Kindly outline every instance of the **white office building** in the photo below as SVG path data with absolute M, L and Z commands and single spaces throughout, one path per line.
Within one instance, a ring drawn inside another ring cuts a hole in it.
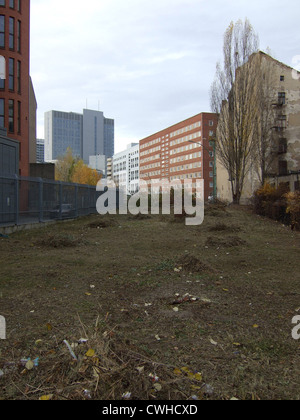
M 125 151 L 118 153 L 113 156 L 112 173 L 113 173 L 112 177 L 116 185 L 117 185 L 121 188 L 125 188 L 128 194 L 132 194 L 136 193 L 139 189 L 139 144 L 130 143 Z

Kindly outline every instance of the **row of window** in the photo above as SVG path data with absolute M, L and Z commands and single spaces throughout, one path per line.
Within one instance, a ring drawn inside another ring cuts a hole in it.
M 140 160 L 140 164 L 146 163 L 152 161 L 157 160 L 161 158 L 161 154 L 156 154 L 158 155 L 154 155 Z
M 21 51 L 21 21 L 19 20 L 16 22 L 14 17 L 9 17 L 8 20 L 8 43 L 9 49 L 14 51 L 15 50 L 20 53 Z M 0 15 L 0 48 L 5 48 L 6 46 L 6 16 L 4 15 Z
M 16 6 L 18 12 L 21 12 L 21 0 L 0 0 L 0 6 L 2 6 L 4 7 L 8 4 L 11 9 L 15 9 Z
M 21 132 L 21 102 L 19 101 L 18 100 L 16 105 L 15 103 L 16 101 L 9 99 L 8 102 L 8 130 L 11 134 L 15 132 L 15 124 L 17 121 L 17 133 L 20 134 Z M 5 127 L 5 99 L 0 98 L 0 127 L 3 128 Z
M 202 163 L 201 161 L 190 164 L 184 165 L 176 167 L 172 167 L 170 168 L 170 172 L 178 172 L 202 167 Z
M 17 60 L 13 58 L 9 58 L 8 63 L 8 75 L 7 79 L 5 79 L 0 78 L 0 90 L 4 90 L 5 89 L 6 81 L 7 80 L 8 86 L 8 90 L 13 92 L 14 91 L 15 91 L 19 94 L 21 94 L 21 61 Z
M 202 136 L 202 135 L 201 131 L 194 133 L 190 135 L 180 138 L 177 139 L 173 141 L 171 141 L 170 146 L 172 146 L 180 144 L 186 142 L 191 141 L 198 138 Z
M 171 138 L 186 132 L 189 131 L 190 131 L 198 127 L 201 127 L 201 121 L 197 122 L 184 128 L 178 130 L 170 134 L 170 136 Z
M 197 153 L 185 155 L 178 157 L 179 158 L 170 159 L 170 164 L 178 163 L 186 160 L 190 160 L 194 159 L 201 158 L 202 154 L 202 152 L 197 152 Z
M 201 144 L 195 143 L 191 143 L 191 144 L 175 149 L 174 149 L 170 151 L 170 155 L 173 155 L 187 151 L 197 148 L 201 147 Z
M 189 174 L 177 176 L 171 176 L 170 179 L 172 181 L 177 179 L 181 180 L 186 179 L 202 179 L 202 172 L 198 172 Z

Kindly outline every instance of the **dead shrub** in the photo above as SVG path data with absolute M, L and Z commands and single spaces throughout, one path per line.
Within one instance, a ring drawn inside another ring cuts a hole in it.
M 285 197 L 287 201 L 287 206 L 286 210 L 287 214 L 289 214 L 291 218 L 291 226 L 293 230 L 300 230 L 300 192 L 298 191 L 297 191 L 293 193 L 291 192 L 286 194 Z
M 0 379 L 0 386 L 3 390 L 2 397 L 8 399 L 11 385 L 18 384 L 18 386 L 13 386 L 15 400 L 24 399 L 24 391 L 28 400 L 36 400 L 40 399 L 53 400 L 107 400 L 111 401 L 132 400 L 148 400 L 157 398 L 163 400 L 181 400 L 195 393 L 194 388 L 203 386 L 202 375 L 191 370 L 181 372 L 177 366 L 168 365 L 151 359 L 132 343 L 120 336 L 116 327 L 112 328 L 104 321 L 97 319 L 96 324 L 88 328 L 82 324 L 83 332 L 78 332 L 78 338 L 67 337 L 68 340 L 57 341 L 57 337 L 53 337 L 53 342 L 48 343 L 49 348 L 40 349 L 41 356 L 38 365 L 29 371 L 25 366 L 26 361 L 21 360 L 21 353 L 12 352 L 14 357 L 10 355 L 0 355 L 0 365 L 3 375 Z M 36 353 L 32 352 L 31 358 L 35 357 Z M 82 335 L 84 339 L 77 340 Z M 180 374 L 175 371 L 176 367 Z
M 268 217 L 274 220 L 283 222 L 284 223 L 289 223 L 289 218 L 286 211 L 287 205 L 286 194 L 288 193 L 289 187 L 285 184 L 280 185 L 276 188 L 267 183 L 265 185 L 257 190 L 254 195 L 254 212 L 262 216 Z

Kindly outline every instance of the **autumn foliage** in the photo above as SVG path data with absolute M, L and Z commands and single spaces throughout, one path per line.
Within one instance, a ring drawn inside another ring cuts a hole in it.
M 57 181 L 60 181 L 72 183 L 76 183 L 86 185 L 90 185 L 94 186 L 98 183 L 102 176 L 96 170 L 92 169 L 87 165 L 80 159 L 73 157 L 72 150 L 68 147 L 66 154 L 56 162 L 55 175 Z

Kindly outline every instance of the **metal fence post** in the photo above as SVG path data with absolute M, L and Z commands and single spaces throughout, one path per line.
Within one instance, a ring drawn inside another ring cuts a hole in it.
M 76 184 L 75 187 L 75 218 L 79 217 L 78 216 L 78 184 Z
M 63 186 L 62 182 L 59 182 L 59 219 L 62 220 L 62 209 L 63 193 Z
M 43 222 L 43 179 L 41 178 L 39 178 L 39 221 L 40 223 Z
M 19 223 L 19 179 L 18 175 L 15 175 L 15 224 L 18 225 Z

